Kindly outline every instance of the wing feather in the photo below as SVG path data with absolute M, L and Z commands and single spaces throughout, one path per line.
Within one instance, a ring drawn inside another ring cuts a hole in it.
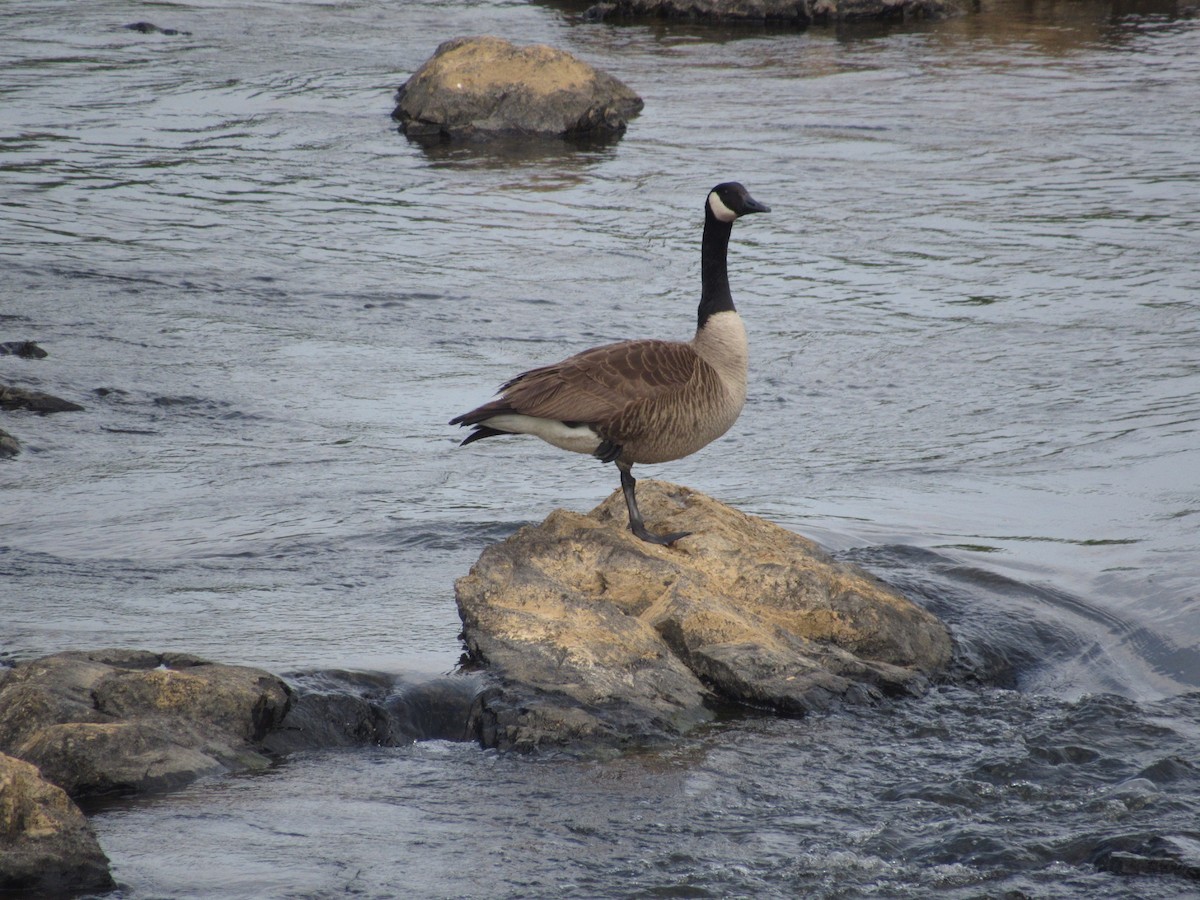
M 705 364 L 690 344 L 655 340 L 641 340 L 617 343 L 590 349 L 559 362 L 522 373 L 502 386 L 500 398 L 478 410 L 493 415 L 503 412 L 515 412 L 536 417 L 588 424 L 604 437 L 619 443 L 637 437 L 630 430 L 641 418 L 636 412 L 685 389 L 697 380 Z

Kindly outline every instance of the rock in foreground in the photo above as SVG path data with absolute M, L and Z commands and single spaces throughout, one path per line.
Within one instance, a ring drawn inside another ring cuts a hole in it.
M 0 675 L 0 750 L 37 765 L 46 778 L 76 797 L 108 793 L 128 793 L 176 787 L 202 775 L 246 767 L 264 767 L 270 760 L 260 751 L 260 741 L 285 717 L 290 701 L 290 691 L 280 679 L 261 670 L 209 663 L 192 655 L 110 650 L 62 653 L 23 663 Z
M 625 130 L 628 119 L 642 109 L 643 101 L 623 83 L 564 52 L 544 45 L 518 46 L 497 37 L 456 38 L 440 45 L 433 56 L 399 89 L 394 116 L 407 136 L 419 140 L 482 140 L 494 137 L 602 137 L 619 135 Z
M 37 896 L 56 896 L 89 891 L 107 891 L 114 887 L 107 860 L 84 816 L 62 789 L 44 780 L 35 766 L 0 753 L 0 892 L 24 891 Z
M 484 745 L 526 749 L 538 745 L 628 745 L 670 738 L 712 718 L 714 705 L 731 702 L 797 715 L 837 701 L 920 690 L 927 676 L 947 666 L 952 644 L 945 625 L 859 568 L 833 560 L 814 543 L 762 519 L 742 513 L 685 487 L 641 480 L 638 494 L 648 524 L 660 531 L 694 532 L 669 549 L 641 542 L 627 530 L 625 506 L 619 490 L 587 516 L 560 510 L 487 550 L 455 588 L 469 659 L 496 675 L 496 686 L 478 697 L 474 726 Z

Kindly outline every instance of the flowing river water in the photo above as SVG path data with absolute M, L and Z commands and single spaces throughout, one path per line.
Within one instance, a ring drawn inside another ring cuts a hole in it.
M 92 819 L 125 898 L 546 897 L 1194 897 L 1200 869 L 1200 29 L 1194 9 L 1174 2 L 994 2 L 951 22 L 811 30 L 583 23 L 582 5 L 484 0 L 5 2 L 0 21 L 0 341 L 36 339 L 47 359 L 0 356 L 0 379 L 83 403 L 84 412 L 0 417 L 24 452 L 0 463 L 0 651 L 7 660 L 104 645 L 180 651 L 285 672 L 370 671 L 396 688 L 454 670 L 460 649 L 452 585 L 486 545 L 562 506 L 587 511 L 617 486 L 615 469 L 523 439 L 458 448 L 448 418 L 485 400 L 505 377 L 594 344 L 630 336 L 688 337 L 694 322 L 704 192 L 719 180 L 739 179 L 774 212 L 738 224 L 730 251 L 731 284 L 751 336 L 751 399 L 732 433 L 694 457 L 639 472 L 683 483 L 808 535 L 902 589 L 950 623 L 960 648 L 955 673 L 923 698 L 790 720 L 744 715 L 662 751 L 607 759 L 502 755 L 447 741 L 292 755 L 266 773 L 206 779 L 180 792 L 105 806 Z M 555 44 L 622 78 L 647 101 L 621 142 L 591 149 L 420 150 L 389 120 L 394 90 L 445 38 L 477 32 Z M 139 19 L 182 33 L 144 33 L 122 27 Z

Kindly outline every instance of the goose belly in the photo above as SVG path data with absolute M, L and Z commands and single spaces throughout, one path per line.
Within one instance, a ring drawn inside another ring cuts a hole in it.
M 727 432 L 740 415 L 742 403 L 731 397 L 726 402 L 708 409 L 679 412 L 672 416 L 666 416 L 658 426 L 645 432 L 636 439 L 627 441 L 623 445 L 622 459 L 631 463 L 660 463 L 682 458 L 691 455 Z
M 520 414 L 503 414 L 485 420 L 482 425 L 515 434 L 527 434 L 535 436 L 560 449 L 585 454 L 593 454 L 602 442 L 592 427 L 585 425 L 570 426 L 561 421 Z

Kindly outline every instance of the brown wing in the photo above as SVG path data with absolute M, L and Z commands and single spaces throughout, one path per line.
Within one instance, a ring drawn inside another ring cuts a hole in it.
M 590 349 L 560 362 L 523 373 L 503 386 L 500 399 L 494 402 L 516 412 L 537 417 L 590 424 L 602 435 L 619 443 L 634 436 L 625 433 L 636 416 L 630 414 L 633 410 L 682 390 L 697 377 L 697 370 L 704 364 L 689 344 L 654 340 L 622 342 Z

